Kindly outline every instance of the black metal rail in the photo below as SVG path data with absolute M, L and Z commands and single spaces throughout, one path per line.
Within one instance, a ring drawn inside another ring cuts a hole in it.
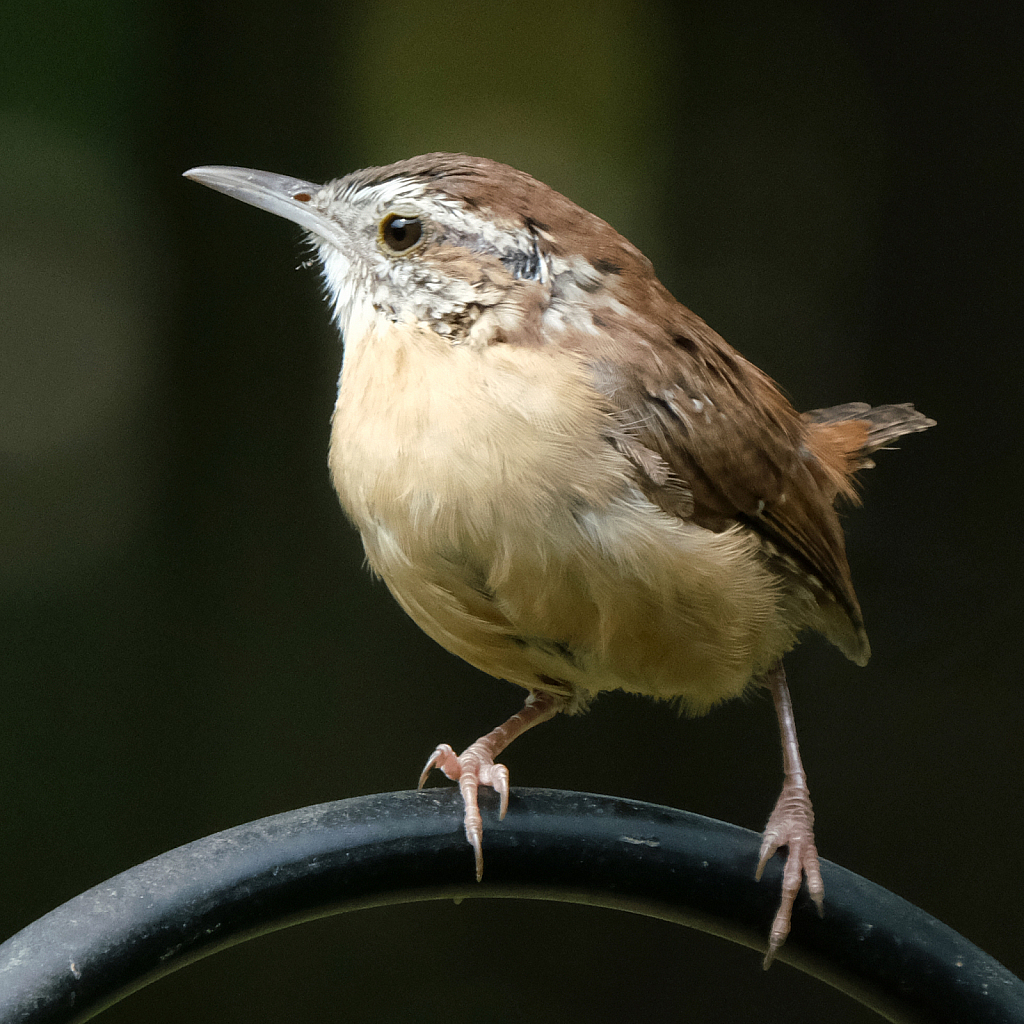
M 779 859 L 773 861 L 760 884 L 752 879 L 760 837 L 750 831 L 693 814 L 644 803 L 573 792 L 515 788 L 503 824 L 485 810 L 485 878 L 474 882 L 472 856 L 462 832 L 460 799 L 454 787 L 360 797 L 280 814 L 209 836 L 143 863 L 91 889 L 36 921 L 0 946 L 0 1023 L 65 1024 L 86 1020 L 133 991 L 204 956 L 262 933 L 344 911 L 413 901 L 460 898 L 535 898 L 598 905 L 674 921 L 762 950 L 779 895 Z M 1024 983 L 957 933 L 901 898 L 829 862 L 821 862 L 827 893 L 824 919 L 805 898 L 797 901 L 790 938 L 778 957 L 851 995 L 895 1022 L 1024 1024 Z

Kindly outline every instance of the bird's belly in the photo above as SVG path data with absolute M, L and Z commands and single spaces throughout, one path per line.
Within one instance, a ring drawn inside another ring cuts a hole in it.
M 483 671 L 530 688 L 566 688 L 580 700 L 603 690 L 620 689 L 678 701 L 694 714 L 737 695 L 791 646 L 796 636 L 780 617 L 774 582 L 753 552 L 757 540 L 739 529 L 716 534 L 666 516 L 635 493 L 599 509 L 552 512 L 543 517 L 495 516 L 484 530 L 479 521 L 459 521 L 450 508 L 445 530 L 417 531 L 397 512 L 360 527 L 369 562 L 417 624 L 440 644 Z

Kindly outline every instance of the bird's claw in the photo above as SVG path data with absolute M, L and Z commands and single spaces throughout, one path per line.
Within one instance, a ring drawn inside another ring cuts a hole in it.
M 450 779 L 458 782 L 464 805 L 464 826 L 466 837 L 474 851 L 477 881 L 481 880 L 483 871 L 482 836 L 483 832 L 482 819 L 478 804 L 478 791 L 480 786 L 490 786 L 498 793 L 500 802 L 499 820 L 504 819 L 508 810 L 509 792 L 509 774 L 505 765 L 494 763 L 492 756 L 479 741 L 469 746 L 461 755 L 456 755 L 454 750 L 449 744 L 440 744 L 431 755 L 420 777 L 418 788 L 422 788 L 430 772 L 436 767 Z
M 819 916 L 823 915 L 824 888 L 813 831 L 813 813 L 809 793 L 803 780 L 786 779 L 780 796 L 770 817 L 763 836 L 755 878 L 760 880 L 766 865 L 782 845 L 788 848 L 783 874 L 780 904 L 771 928 L 768 949 L 762 966 L 767 969 L 789 934 L 792 910 L 803 880 L 806 875 L 808 893 L 817 908 Z

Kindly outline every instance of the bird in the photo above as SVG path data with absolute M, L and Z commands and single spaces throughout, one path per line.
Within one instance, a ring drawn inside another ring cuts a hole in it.
M 434 768 L 458 783 L 478 881 L 483 873 L 483 824 L 477 798 L 481 786 L 495 789 L 505 816 L 510 776 L 498 757 L 520 734 L 560 713 L 576 714 L 603 691 L 621 690 L 667 701 L 693 716 L 761 687 L 773 696 L 783 750 L 783 786 L 763 834 L 755 877 L 782 846 L 787 848 L 779 906 L 769 931 L 764 966 L 769 966 L 790 932 L 792 908 L 803 884 L 821 914 L 824 896 L 809 788 L 800 755 L 783 657 L 808 629 L 822 635 L 858 666 L 871 654 L 850 571 L 837 504 L 857 502 L 856 474 L 895 439 L 935 425 L 911 404 L 846 404 L 799 414 L 776 384 L 668 292 L 645 256 L 609 224 L 523 171 L 482 157 L 435 152 L 353 172 L 322 185 L 276 173 L 226 166 L 196 166 L 185 177 L 293 222 L 304 229 L 321 265 L 327 299 L 342 340 L 342 361 L 327 464 L 343 509 L 361 536 L 369 566 L 417 625 L 444 648 L 487 674 L 524 688 L 523 708 L 461 752 L 439 743 L 422 772 L 420 788 Z

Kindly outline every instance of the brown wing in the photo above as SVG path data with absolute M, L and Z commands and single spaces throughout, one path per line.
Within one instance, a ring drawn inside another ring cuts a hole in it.
M 851 582 L 843 535 L 833 502 L 838 492 L 853 492 L 849 481 L 868 437 L 868 424 L 862 421 L 815 425 L 801 418 L 770 379 L 741 356 L 694 314 L 679 304 L 659 285 L 646 303 L 631 306 L 648 310 L 661 306 L 666 315 L 638 320 L 610 312 L 598 316 L 610 336 L 625 339 L 603 358 L 601 337 L 579 338 L 579 346 L 592 361 L 598 386 L 609 400 L 622 433 L 613 441 L 634 466 L 639 486 L 659 507 L 717 532 L 739 522 L 756 531 L 820 584 L 848 615 L 855 635 L 842 645 L 853 658 L 867 655 L 859 606 Z

